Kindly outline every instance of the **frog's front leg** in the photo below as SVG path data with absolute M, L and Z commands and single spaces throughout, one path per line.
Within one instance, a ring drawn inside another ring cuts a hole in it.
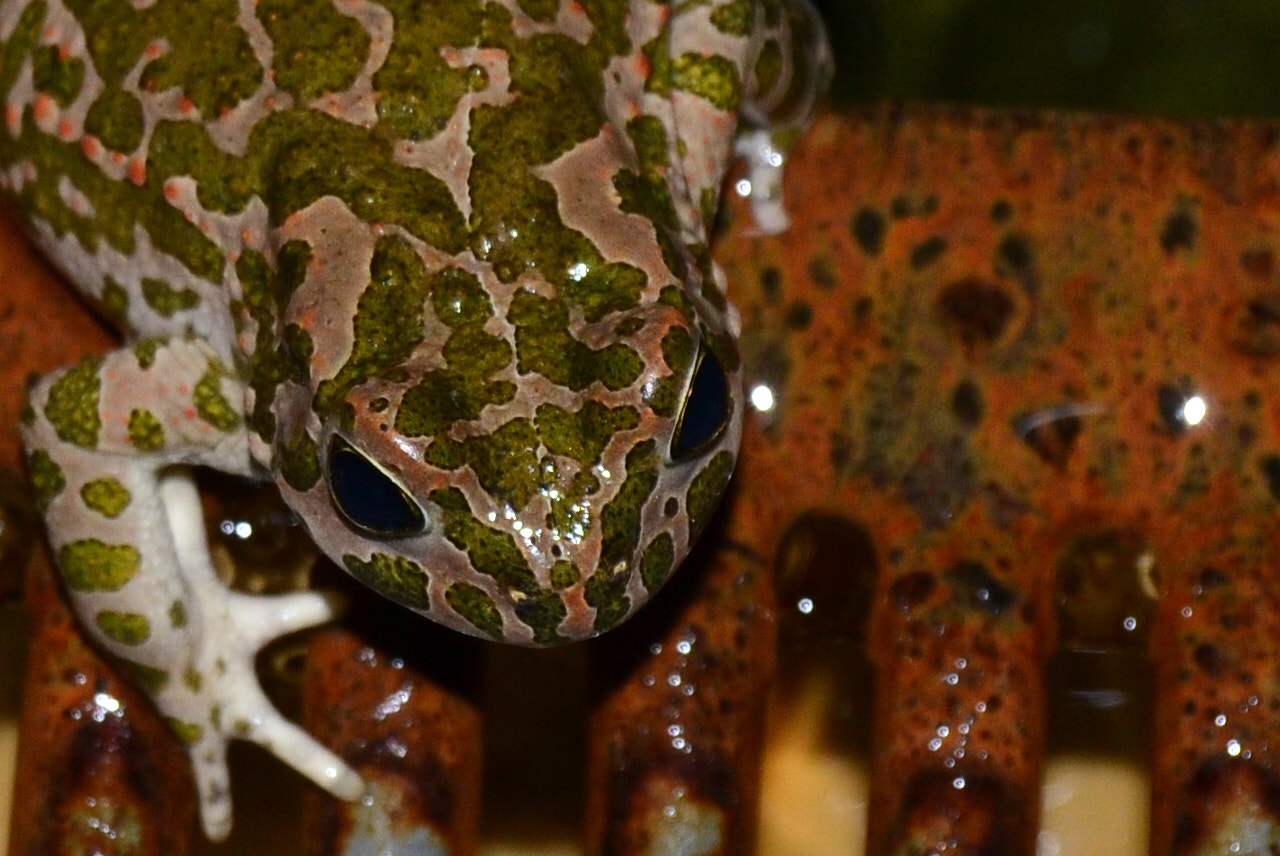
M 83 627 L 145 688 L 192 757 L 205 831 L 214 840 L 226 837 L 232 822 L 225 752 L 230 738 L 255 741 L 335 795 L 353 799 L 363 790 L 358 774 L 274 710 L 253 672 L 255 653 L 272 638 L 331 619 L 334 605 L 314 592 L 264 598 L 232 592 L 217 579 L 209 557 L 200 505 L 188 467 L 203 466 L 247 475 L 253 472 L 243 420 L 244 390 L 206 344 L 194 339 L 150 340 L 43 378 L 32 390 L 24 437 L 32 476 L 64 584 Z

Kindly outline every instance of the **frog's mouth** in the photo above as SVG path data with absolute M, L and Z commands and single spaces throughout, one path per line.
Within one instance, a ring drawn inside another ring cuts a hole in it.
M 379 539 L 404 538 L 422 534 L 429 528 L 429 517 L 397 479 L 342 436 L 334 433 L 329 440 L 326 467 L 327 483 L 333 505 L 348 524 L 362 534 Z

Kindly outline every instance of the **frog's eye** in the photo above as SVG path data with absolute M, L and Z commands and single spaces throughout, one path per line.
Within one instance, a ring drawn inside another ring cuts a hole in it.
M 329 444 L 328 465 L 328 485 L 334 505 L 351 525 L 365 534 L 380 538 L 404 537 L 421 533 L 427 523 L 422 510 L 403 488 L 345 439 L 335 435 Z
M 670 453 L 673 460 L 684 460 L 700 454 L 717 440 L 728 424 L 731 413 L 731 398 L 728 378 L 723 366 L 711 351 L 703 348 L 699 353 L 693 376 L 672 443 Z

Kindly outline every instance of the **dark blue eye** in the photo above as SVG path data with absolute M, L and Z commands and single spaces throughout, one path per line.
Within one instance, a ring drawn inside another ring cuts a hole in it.
M 422 510 L 404 490 L 343 437 L 335 436 L 330 441 L 328 459 L 328 484 L 334 505 L 353 527 L 368 535 L 381 538 L 403 537 L 422 533 L 426 523 Z
M 671 446 L 671 456 L 674 461 L 695 457 L 717 440 L 728 424 L 731 411 L 731 397 L 728 379 L 723 366 L 711 351 L 701 348 L 694 370 L 693 378 Z

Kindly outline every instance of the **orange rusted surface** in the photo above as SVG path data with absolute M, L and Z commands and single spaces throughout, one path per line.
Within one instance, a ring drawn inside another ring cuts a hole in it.
M 60 595 L 46 551 L 34 549 L 26 574 L 26 597 L 32 629 L 25 679 L 10 845 L 10 856 L 40 856 L 58 853 L 115 853 L 127 846 L 129 853 L 180 856 L 188 851 L 194 824 L 194 801 L 184 755 L 143 696 L 84 644 Z M 13 474 L 21 471 L 21 455 L 16 431 L 27 375 L 53 369 L 110 346 L 111 338 L 32 253 L 6 213 L 0 221 L 0 268 L 6 276 L 0 299 L 0 428 L 0 468 Z M 34 542 L 39 536 L 28 520 L 24 537 Z M 4 553 L 6 561 L 28 552 Z
M 1020 115 L 963 110 L 885 108 L 817 125 L 794 156 L 788 189 L 794 229 L 777 240 L 750 238 L 741 205 L 720 250 L 742 314 L 749 383 L 771 387 L 775 406 L 749 417 L 728 536 L 762 557 L 778 557 L 780 531 L 800 515 L 821 511 L 867 534 L 874 584 L 868 651 L 877 671 L 869 852 L 1034 853 L 1044 729 L 1044 670 L 1061 616 L 1072 646 L 1113 647 L 1115 638 L 1150 631 L 1157 674 L 1152 853 L 1191 853 L 1206 840 L 1235 841 L 1249 823 L 1276 839 L 1274 737 L 1280 701 L 1274 549 L 1280 480 L 1280 426 L 1271 381 L 1280 355 L 1280 145 L 1275 126 Z M 1097 618 L 1144 591 L 1161 603 L 1118 610 L 1113 625 Z
M 862 640 L 875 672 L 869 853 L 1034 853 L 1046 725 L 1046 666 L 1056 653 L 1145 652 L 1154 678 L 1152 853 L 1218 852 L 1251 834 L 1278 839 L 1280 776 L 1272 746 L 1280 725 L 1280 596 L 1272 582 L 1280 545 L 1280 416 L 1270 384 L 1280 358 L 1280 135 L 1274 125 L 1165 122 L 886 107 L 817 123 L 792 159 L 788 192 L 794 227 L 778 239 L 755 236 L 744 205 L 732 203 L 718 249 L 743 319 L 742 345 L 751 390 L 769 388 L 773 406 L 750 411 L 733 492 L 707 544 L 655 605 L 601 648 L 592 725 L 587 839 L 592 853 L 637 853 L 690 830 L 717 853 L 751 852 L 761 706 L 774 655 L 773 572 L 787 596 L 776 608 L 789 623 L 814 623 Z M 419 683 L 392 650 L 340 631 L 317 643 L 307 721 L 359 763 L 385 760 L 425 722 L 414 770 L 376 766 L 413 804 L 408 816 L 474 830 L 474 791 L 442 796 L 432 765 L 471 789 L 478 763 L 476 715 L 465 695 Z M 27 684 L 21 799 L 16 815 L 14 854 L 50 852 L 45 823 L 71 795 L 59 771 L 90 770 L 95 782 L 137 774 L 139 758 L 180 782 L 186 767 L 161 739 L 112 754 L 133 731 L 84 732 L 93 692 L 67 676 L 108 674 L 83 662 L 65 613 L 51 613 L 47 570 L 29 590 L 43 619 Z M 9 379 L 73 359 L 20 339 L 65 323 L 10 314 L 0 319 L 0 335 L 27 348 L 3 366 Z M 189 795 L 176 783 L 152 792 L 156 836 L 189 826 Z M 322 804 L 310 828 L 320 853 L 350 839 L 358 813 Z M 5 301 L 55 313 L 52 292 L 6 289 Z M 70 762 L 90 732 L 96 760 Z M 138 708 L 126 689 L 104 683 L 132 715 Z M 475 831 L 441 833 L 464 853 Z M 17 455 L 12 432 L 2 433 L 8 462 Z M 815 593 L 799 611 L 793 593 Z

